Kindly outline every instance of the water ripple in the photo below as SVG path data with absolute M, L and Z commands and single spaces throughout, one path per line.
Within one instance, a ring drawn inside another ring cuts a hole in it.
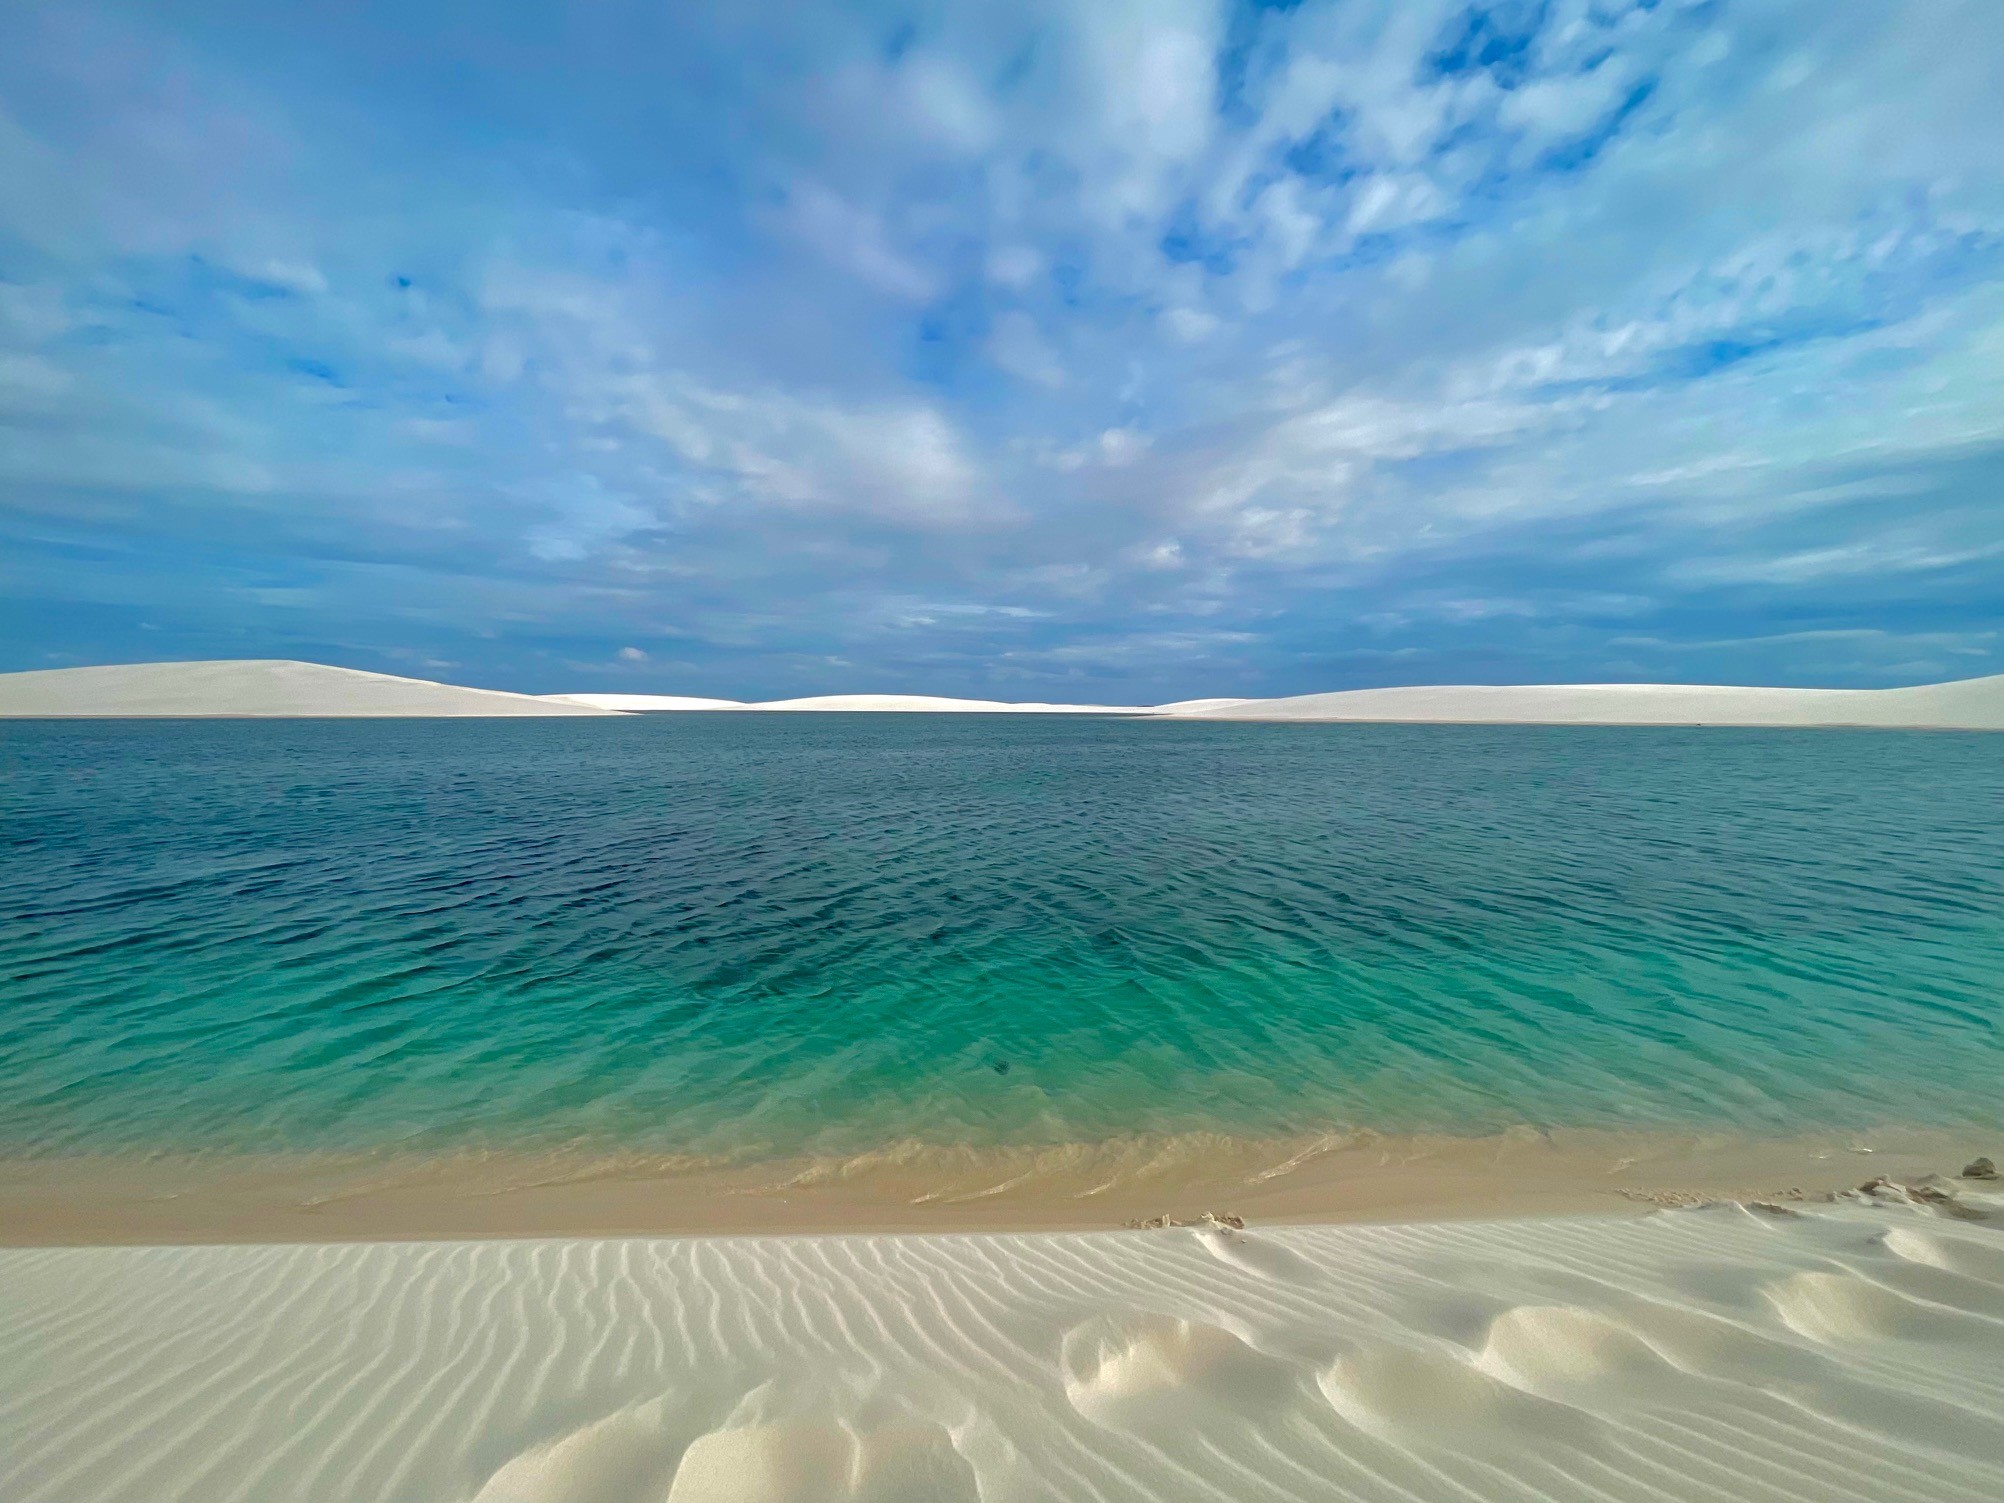
M 858 1152 L 886 1142 L 1064 1142 L 1200 1130 L 1272 1136 L 1337 1127 L 1476 1133 L 1513 1125 L 1801 1129 L 1995 1122 L 2004 982 L 2004 736 L 1888 733 L 1045 722 L 981 717 L 715 716 L 564 722 L 11 724 L 0 737 L 0 1146 L 10 1152 L 602 1142 L 687 1152 Z

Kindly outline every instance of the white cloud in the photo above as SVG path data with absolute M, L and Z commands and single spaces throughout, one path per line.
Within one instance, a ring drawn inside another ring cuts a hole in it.
M 988 342 L 989 355 L 999 367 L 1013 375 L 1039 385 L 1055 388 L 1065 384 L 1066 374 L 1063 365 L 1030 316 L 1019 311 L 1009 311 L 998 316 Z
M 51 361 L 32 354 L 11 354 L 0 352 L 0 392 L 30 398 L 53 396 L 70 388 L 74 383 L 70 373 Z
M 610 490 L 593 474 L 573 476 L 569 483 L 550 488 L 541 499 L 554 517 L 531 528 L 524 539 L 533 556 L 549 562 L 567 562 L 583 559 L 606 546 L 656 525 L 654 516 L 631 498 Z
M 987 273 L 992 280 L 1006 287 L 1022 289 L 1042 275 L 1046 268 L 1046 261 L 1041 252 L 1031 246 L 1019 244 L 1005 244 L 991 250 L 987 259 Z
M 898 299 L 919 304 L 934 298 L 940 289 L 936 275 L 896 248 L 880 217 L 816 183 L 799 183 L 788 194 L 787 221 L 793 233 L 831 263 L 848 271 L 867 286 Z
M 1415 173 L 1381 173 L 1370 176 L 1353 195 L 1344 228 L 1352 236 L 1387 232 L 1408 227 L 1439 216 L 1447 208 L 1447 201 L 1437 186 L 1425 176 Z
M 1254 633 L 1230 629 L 1122 633 L 1048 648 L 1012 650 L 1001 655 L 1003 663 L 1017 667 L 1040 665 L 1130 669 L 1137 666 L 1217 660 L 1229 655 L 1227 650 L 1245 647 L 1260 640 Z
M 273 258 L 263 258 L 236 265 L 235 269 L 247 278 L 268 287 L 276 288 L 304 296 L 318 296 L 328 291 L 329 283 L 320 269 L 312 264 Z
M 1833 546 L 1751 557 L 1698 558 L 1670 565 L 1671 578 L 1692 583 L 1795 585 L 1832 579 L 1934 571 L 1969 563 L 2004 558 L 2004 543 L 1991 543 L 1970 547 L 1950 547 L 1899 538 L 1870 538 Z
M 1174 306 L 1165 310 L 1162 316 L 1163 323 L 1175 339 L 1188 343 L 1194 343 L 1207 337 L 1219 329 L 1221 321 L 1218 317 L 1203 310 L 1186 306 Z

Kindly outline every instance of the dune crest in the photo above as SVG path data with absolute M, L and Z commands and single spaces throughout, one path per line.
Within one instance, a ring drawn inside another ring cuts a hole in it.
M 0 718 L 337 718 L 590 716 L 611 713 L 601 708 L 554 702 L 529 695 L 461 687 L 436 682 L 290 660 L 218 660 L 56 669 L 0 674 Z
M 1152 713 L 1159 715 L 1182 714 L 1186 715 L 1214 711 L 1220 711 L 1257 702 L 1246 698 L 1218 697 L 1193 699 L 1162 704 L 1153 707 Z
M 1862 690 L 1654 684 L 1416 686 L 1357 690 L 1248 701 L 1202 709 L 1164 707 L 1162 713 L 1202 719 L 1507 724 L 1534 724 L 1953 729 L 2004 729 L 2004 674 L 1962 681 L 1893 689 Z

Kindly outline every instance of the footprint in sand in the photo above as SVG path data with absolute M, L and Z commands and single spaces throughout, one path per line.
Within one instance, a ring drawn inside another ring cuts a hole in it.
M 980 1503 L 975 1473 L 941 1426 L 926 1422 L 892 1423 L 861 1431 L 825 1421 L 793 1421 L 713 1431 L 697 1439 L 684 1454 L 665 1503 Z
M 1948 1341 L 1975 1334 L 1968 1328 L 1977 1323 L 1928 1306 L 1851 1272 L 1806 1271 L 1769 1283 L 1762 1291 L 1784 1324 L 1800 1335 L 1829 1346 L 1877 1340 Z M 1994 1334 L 1994 1325 L 1981 1323 Z
M 1600 1423 L 1576 1410 L 1515 1389 L 1448 1351 L 1384 1345 L 1345 1354 L 1319 1378 L 1321 1390 L 1335 1412 L 1355 1427 L 1401 1449 L 1444 1451 L 1477 1457 L 1518 1457 L 1535 1448 L 1587 1449 L 1597 1441 Z
M 1205 1323 L 1158 1315 L 1103 1316 L 1072 1330 L 1064 1339 L 1060 1360 L 1066 1395 L 1081 1415 L 1108 1428 L 1161 1432 L 1210 1424 L 1234 1424 L 1262 1416 L 1290 1401 L 1300 1387 L 1292 1371 L 1278 1360 L 1258 1352 L 1233 1333 Z
M 940 1425 L 922 1421 L 899 1421 L 863 1428 L 821 1420 L 798 1420 L 715 1429 L 691 1439 L 664 1421 L 665 1409 L 659 1402 L 619 1412 L 515 1458 L 490 1477 L 472 1503 L 828 1503 L 978 1503 L 979 1491 L 972 1468 Z
M 1649 1302 L 1638 1302 L 1623 1312 L 1626 1324 L 1676 1368 L 1699 1377 L 1760 1386 L 1818 1380 L 1829 1370 L 1830 1358 L 1756 1332 L 1721 1317 Z
M 1592 1409 L 1614 1402 L 1653 1399 L 1687 1380 L 1629 1326 L 1598 1312 L 1572 1305 L 1519 1306 L 1501 1313 L 1491 1323 L 1477 1365 L 1492 1376 L 1527 1392 L 1561 1403 Z
M 1715 1382 L 1774 1394 L 1786 1402 L 1894 1446 L 1919 1444 L 1982 1464 L 1995 1464 L 1998 1452 L 1994 1417 L 1872 1383 L 1844 1358 L 1810 1350 L 1751 1331 L 1715 1316 L 1651 1305 L 1627 1311 L 1627 1321 L 1675 1366 Z
M 1966 1236 L 1946 1235 L 1915 1228 L 1899 1227 L 1885 1232 L 1882 1241 L 1887 1250 L 1908 1262 L 1947 1270 L 1982 1282 L 2004 1286 L 2004 1246 L 1988 1245 Z
M 1276 1281 L 1295 1283 L 1313 1283 L 1319 1276 L 1314 1265 L 1291 1250 L 1275 1242 L 1221 1224 L 1194 1228 L 1192 1233 L 1206 1250 L 1222 1262 Z
M 472 1503 L 655 1503 L 664 1495 L 681 1449 L 664 1420 L 661 1405 L 651 1404 L 618 1412 L 554 1441 L 525 1452 L 502 1466 L 476 1494 Z

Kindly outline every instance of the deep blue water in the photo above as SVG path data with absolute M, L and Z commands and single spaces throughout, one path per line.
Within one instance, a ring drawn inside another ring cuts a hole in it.
M 587 1144 L 710 1153 L 852 1150 L 910 1136 L 947 1142 L 1064 1141 L 1200 1129 L 1266 1135 L 1335 1126 L 1479 1131 L 1517 1124 L 1793 1129 L 2004 1122 L 2004 736 L 1881 732 L 1179 724 L 1067 718 L 688 715 L 615 720 L 0 724 L 0 1151 Z

